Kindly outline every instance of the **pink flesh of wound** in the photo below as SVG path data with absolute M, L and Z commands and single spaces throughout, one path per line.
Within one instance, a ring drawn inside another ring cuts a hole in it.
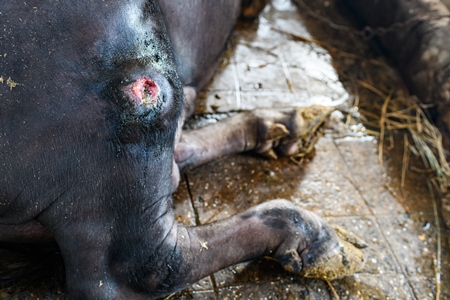
M 159 88 L 156 83 L 152 80 L 146 77 L 141 77 L 143 78 L 138 79 L 134 85 L 132 87 L 132 91 L 137 98 L 139 99 L 142 104 L 146 105 L 151 104 L 155 104 L 158 96 L 159 94 Z

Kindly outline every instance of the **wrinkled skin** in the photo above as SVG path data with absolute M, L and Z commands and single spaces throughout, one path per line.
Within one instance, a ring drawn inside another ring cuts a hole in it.
M 348 275 L 362 266 L 362 253 L 348 255 L 343 245 L 347 242 L 317 216 L 283 200 L 270 201 L 218 223 L 190 228 L 175 223 L 171 194 L 177 183 L 179 169 L 191 168 L 225 154 L 247 151 L 284 155 L 296 153 L 296 138 L 307 139 L 302 133 L 308 126 L 296 110 L 272 112 L 265 110 L 242 114 L 216 126 L 230 140 L 229 149 L 221 150 L 225 143 L 218 140 L 203 141 L 201 131 L 181 133 L 179 129 L 185 115 L 189 114 L 196 93 L 211 77 L 241 8 L 239 1 L 130 1 L 122 0 L 100 1 L 35 1 L 19 2 L 8 0 L 0 2 L 0 149 L 0 241 L 30 243 L 52 239 L 58 243 L 65 263 L 67 284 L 70 297 L 76 299 L 147 299 L 166 295 L 226 266 L 265 255 L 275 257 L 289 272 L 317 275 L 317 266 L 326 265 L 329 257 L 345 258 L 346 266 L 337 275 L 327 271 L 315 276 L 331 278 Z M 314 122 L 323 122 L 330 111 L 316 107 L 319 112 Z M 198 150 L 205 146 L 219 150 L 207 155 Z M 352 240 L 351 249 L 362 245 Z M 259 7 L 248 11 L 258 13 Z

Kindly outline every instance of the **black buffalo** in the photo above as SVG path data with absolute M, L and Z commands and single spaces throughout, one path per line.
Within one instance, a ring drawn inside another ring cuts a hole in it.
M 53 239 L 57 242 L 64 260 L 69 296 L 80 299 L 149 298 L 166 295 L 226 266 L 265 255 L 271 256 L 292 272 L 304 274 L 337 253 L 345 257 L 345 246 L 331 228 L 315 215 L 283 200 L 269 201 L 219 223 L 197 227 L 186 227 L 175 222 L 171 195 L 178 183 L 179 170 L 195 166 L 226 153 L 253 150 L 264 153 L 293 154 L 296 150 L 302 116 L 296 110 L 270 111 L 264 110 L 237 115 L 211 130 L 181 133 L 180 126 L 191 110 L 197 91 L 210 79 L 236 20 L 243 10 L 248 18 L 260 9 L 258 2 L 221 0 L 200 0 L 196 1 L 118 0 L 99 1 L 37 0 L 23 1 L 1 0 L 0 8 L 0 242 L 31 243 Z M 351 269 L 362 264 L 362 256 L 344 264 Z

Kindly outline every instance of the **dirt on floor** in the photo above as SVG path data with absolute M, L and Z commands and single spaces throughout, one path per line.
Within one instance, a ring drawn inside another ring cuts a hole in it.
M 256 23 L 239 25 L 222 66 L 208 87 L 204 90 L 194 119 L 190 121 L 190 126 L 203 125 L 214 122 L 231 112 L 258 107 L 306 106 L 317 103 L 336 107 L 325 135 L 316 146 L 315 155 L 298 163 L 286 158 L 269 160 L 249 154 L 227 157 L 187 173 L 175 196 L 176 211 L 179 221 L 191 225 L 199 225 L 220 220 L 264 201 L 279 198 L 287 199 L 362 237 L 370 246 L 364 250 L 368 260 L 363 270 L 352 276 L 330 282 L 294 276 L 286 272 L 275 262 L 265 259 L 232 266 L 200 281 L 181 293 L 173 295 L 169 299 L 443 299 L 450 299 L 450 279 L 449 232 L 442 220 L 441 194 L 437 191 L 430 180 L 433 176 L 424 166 L 420 155 L 411 154 L 408 165 L 404 165 L 405 149 L 404 142 L 409 139 L 405 131 L 387 132 L 383 147 L 379 147 L 376 128 L 367 128 L 360 110 L 370 111 L 372 104 L 381 97 L 366 87 L 372 86 L 387 92 L 403 93 L 405 89 L 397 74 L 377 51 L 373 41 L 364 41 L 353 33 L 352 24 L 345 12 L 333 1 L 302 1 L 306 5 L 299 10 L 288 0 L 273 0 Z
M 165 299 L 443 299 L 450 299 L 450 273 L 449 232 L 442 219 L 445 208 L 440 201 L 446 195 L 441 195 L 430 180 L 435 175 L 429 172 L 409 142 L 410 138 L 404 131 L 387 131 L 383 145 L 379 146 L 377 128 L 369 127 L 363 111 L 371 111 L 373 103 L 381 101 L 376 91 L 404 93 L 405 88 L 395 71 L 378 52 L 374 40 L 364 41 L 357 35 L 348 15 L 332 0 L 303 0 L 299 11 L 289 0 L 273 0 L 255 23 L 238 25 L 222 65 L 212 81 L 202 93 L 195 117 L 188 122 L 191 127 L 206 125 L 237 111 L 259 107 L 281 107 L 320 104 L 336 107 L 325 135 L 316 146 L 315 154 L 300 161 L 284 158 L 270 160 L 247 153 L 224 158 L 189 172 L 184 177 L 174 197 L 177 220 L 189 225 L 199 225 L 220 220 L 266 200 L 283 198 L 318 214 L 332 224 L 338 225 L 362 237 L 370 246 L 364 250 L 367 261 L 363 269 L 351 276 L 329 282 L 295 276 L 285 271 L 276 262 L 264 258 L 230 267 L 203 279 L 181 292 L 170 296 Z M 23 293 L 14 299 L 41 299 L 46 297 Z M 47 299 L 65 299 L 63 288 Z M 408 165 L 404 165 L 405 151 L 411 152 Z

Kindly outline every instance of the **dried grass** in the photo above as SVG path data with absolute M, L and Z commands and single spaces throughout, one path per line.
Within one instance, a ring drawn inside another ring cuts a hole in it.
M 427 182 L 431 194 L 436 227 L 437 251 L 433 260 L 436 288 L 435 299 L 440 299 L 441 285 L 441 233 L 439 217 L 437 210 L 437 202 L 435 198 L 435 190 L 445 193 L 449 189 L 450 181 L 450 168 L 446 156 L 447 152 L 443 147 L 441 133 L 430 121 L 426 113 L 425 107 L 418 102 L 415 98 L 402 96 L 394 97 L 392 92 L 386 93 L 366 82 L 361 81 L 357 84 L 363 88 L 369 90 L 379 96 L 380 100 L 373 103 L 369 111 L 361 109 L 359 111 L 367 126 L 378 128 L 379 134 L 379 161 L 382 166 L 383 162 L 383 151 L 385 135 L 391 133 L 395 130 L 401 130 L 408 133 L 403 135 L 404 145 L 401 181 L 402 188 L 405 182 L 406 172 L 409 167 L 409 160 L 411 153 L 421 157 L 426 169 L 422 170 L 413 169 L 415 171 L 424 172 L 428 172 L 432 175 Z
M 409 136 L 404 134 L 404 146 L 402 176 L 402 185 L 403 185 L 408 167 L 410 154 L 420 155 L 425 166 L 425 170 L 421 170 L 413 169 L 416 171 L 434 173 L 432 180 L 436 182 L 439 189 L 442 193 L 446 192 L 450 186 L 450 167 L 446 157 L 447 152 L 443 147 L 441 133 L 430 121 L 425 111 L 426 107 L 418 102 L 414 97 L 408 96 L 396 96 L 392 91 L 386 92 L 365 81 L 358 81 L 357 84 L 362 88 L 366 89 L 379 96 L 380 101 L 375 101 L 371 104 L 370 111 L 363 108 L 359 108 L 359 112 L 364 120 L 365 125 L 370 128 L 368 133 L 378 135 L 379 137 L 379 163 L 383 164 L 383 148 L 386 136 L 397 130 L 403 130 L 409 133 Z

